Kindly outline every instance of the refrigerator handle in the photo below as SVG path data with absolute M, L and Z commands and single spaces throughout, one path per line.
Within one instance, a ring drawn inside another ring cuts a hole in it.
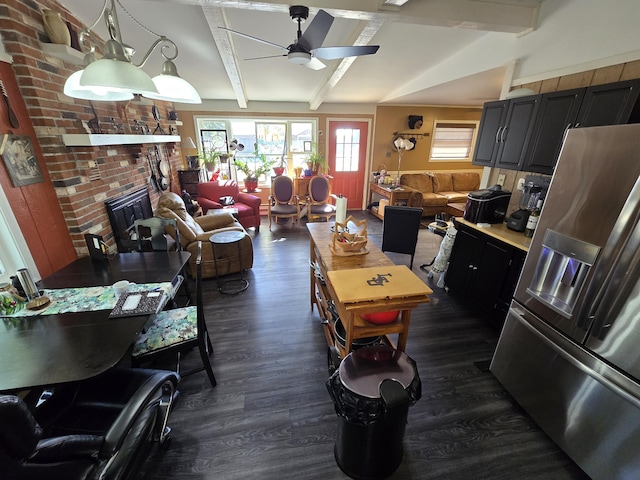
M 640 176 L 627 199 L 615 224 L 595 267 L 592 278 L 583 298 L 582 306 L 578 312 L 577 326 L 586 329 L 593 321 L 592 334 L 603 338 L 617 316 L 634 284 L 630 279 L 638 278 L 633 276 L 640 272 Z

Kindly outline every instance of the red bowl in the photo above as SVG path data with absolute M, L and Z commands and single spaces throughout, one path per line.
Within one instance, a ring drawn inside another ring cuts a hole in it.
M 396 310 L 394 311 L 378 312 L 366 314 L 362 314 L 361 317 L 365 320 L 371 323 L 378 324 L 386 324 L 390 323 L 394 321 L 398 318 L 400 311 Z

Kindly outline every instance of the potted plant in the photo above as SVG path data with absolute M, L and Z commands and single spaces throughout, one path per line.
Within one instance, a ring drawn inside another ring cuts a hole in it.
M 258 153 L 257 144 L 254 144 L 254 152 L 253 159 L 248 158 L 246 161 L 235 159 L 235 164 L 237 169 L 245 174 L 245 187 L 248 192 L 256 191 L 259 177 L 269 172 L 275 162 L 271 160 L 267 159 L 266 155 L 262 153 Z
M 221 152 L 217 152 L 212 149 L 206 150 L 208 149 L 204 148 L 202 153 L 199 154 L 199 156 L 201 163 L 209 172 L 213 172 L 217 163 L 218 163 L 220 158 Z
M 276 176 L 284 175 L 283 174 L 286 168 L 286 163 L 285 161 L 284 156 L 277 161 L 273 167 L 273 170 Z
M 316 146 L 314 144 L 312 151 L 307 155 L 306 159 L 306 163 L 308 168 L 305 171 L 305 175 L 310 176 L 317 175 L 320 170 L 326 168 L 327 164 L 324 154 L 318 151 Z

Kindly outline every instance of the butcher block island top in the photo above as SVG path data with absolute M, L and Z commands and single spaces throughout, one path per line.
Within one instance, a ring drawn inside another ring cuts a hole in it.
M 428 301 L 427 295 L 434 293 L 426 284 L 424 284 L 407 266 L 381 266 L 348 270 L 328 271 L 328 277 L 338 297 L 338 301 L 347 304 L 363 302 L 398 299 L 417 296 L 426 297 L 424 301 Z

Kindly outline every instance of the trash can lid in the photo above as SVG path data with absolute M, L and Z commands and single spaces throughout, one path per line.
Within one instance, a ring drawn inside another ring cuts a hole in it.
M 344 358 L 339 367 L 339 373 L 340 379 L 344 386 L 354 393 L 364 397 L 373 398 L 380 398 L 379 385 L 384 379 L 393 379 L 401 383 L 405 389 L 410 386 L 416 375 L 414 363 L 405 353 L 384 345 L 365 347 L 351 352 Z

